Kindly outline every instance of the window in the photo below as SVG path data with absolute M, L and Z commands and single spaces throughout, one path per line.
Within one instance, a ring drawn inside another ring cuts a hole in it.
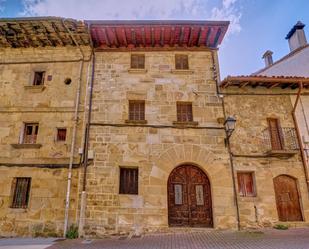
M 25 126 L 24 132 L 23 143 L 28 144 L 35 144 L 36 142 L 38 133 L 39 125 L 38 123 L 26 123 Z
M 43 71 L 39 72 L 35 72 L 34 75 L 33 85 L 35 86 L 39 85 L 43 85 L 44 84 L 44 80 L 45 72 Z
M 238 185 L 238 191 L 240 196 L 249 197 L 247 196 L 251 197 L 256 196 L 254 182 L 253 177 L 253 173 L 251 172 L 239 172 L 237 173 Z
M 131 55 L 131 68 L 134 69 L 144 69 L 145 67 L 145 55 L 141 54 L 135 54 Z
M 189 68 L 188 59 L 188 55 L 183 55 L 177 54 L 179 55 L 175 55 L 175 69 L 184 70 L 188 70 Z
M 10 206 L 13 208 L 27 208 L 29 199 L 30 188 L 31 184 L 31 178 L 27 177 L 16 177 L 18 178 L 14 178 L 12 187 L 13 191 L 12 205 Z
M 66 141 L 66 135 L 67 129 L 65 128 L 57 128 L 57 141 Z
M 177 102 L 177 121 L 180 122 L 193 122 L 192 104 L 191 102 Z
M 122 194 L 133 194 L 137 195 L 138 193 L 138 168 L 120 168 L 120 182 L 119 193 Z
M 284 148 L 284 141 L 282 131 L 279 120 L 275 118 L 267 118 L 269 130 L 271 146 L 273 150 L 283 150 Z
M 135 101 L 129 101 L 129 120 L 134 121 L 141 121 L 145 120 L 145 101 L 133 100 Z

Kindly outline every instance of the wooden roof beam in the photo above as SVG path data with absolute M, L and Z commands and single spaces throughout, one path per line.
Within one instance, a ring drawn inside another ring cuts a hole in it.
M 171 29 L 170 36 L 170 41 L 169 42 L 170 46 L 174 46 L 175 32 L 175 28 L 174 25 Z
M 131 29 L 131 38 L 132 42 L 136 48 L 136 38 L 135 29 Z
M 190 27 L 190 33 L 188 42 L 188 46 L 191 46 L 192 44 L 193 39 L 194 27 Z
M 179 38 L 180 36 L 179 41 L 179 46 L 182 46 L 183 45 L 184 33 L 184 27 L 182 26 L 180 31 L 180 35 Z
M 155 36 L 154 32 L 154 28 L 152 26 L 151 31 L 151 46 L 154 47 L 155 45 L 155 37 L 153 36 Z
M 128 44 L 125 30 L 123 27 L 121 31 L 122 34 L 122 38 L 126 47 L 128 46 Z
M 109 46 L 111 46 L 111 43 L 109 39 L 105 28 L 102 29 L 104 35 L 107 46 L 111 47 Z
M 212 29 L 212 27 L 209 27 L 206 34 L 205 42 L 205 46 L 208 47 L 209 45 L 209 39 Z
M 114 39 L 116 47 L 119 47 L 119 41 L 117 33 L 115 28 L 112 29 L 114 35 Z
M 201 27 L 198 34 L 198 40 L 197 38 L 198 43 L 197 41 L 197 46 L 200 46 L 202 42 L 202 34 L 204 30 L 204 29 L 205 28 Z
M 146 47 L 146 41 L 145 32 L 145 28 L 143 27 L 142 26 L 141 33 L 143 46 Z
M 160 44 L 163 48 L 164 44 L 164 29 L 162 26 L 160 34 Z

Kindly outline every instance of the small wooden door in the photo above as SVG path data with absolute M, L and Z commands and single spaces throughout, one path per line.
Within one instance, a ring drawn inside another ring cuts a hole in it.
M 284 148 L 284 144 L 281 127 L 280 126 L 279 120 L 274 118 L 267 118 L 268 122 L 270 135 L 271 145 L 273 150 L 283 150 Z
M 274 185 L 276 201 L 278 216 L 280 221 L 303 221 L 301 210 L 299 197 L 296 180 L 290 176 L 284 175 L 280 175 L 274 179 Z
M 169 225 L 174 226 L 210 227 L 212 227 L 213 223 L 212 218 L 212 207 L 210 185 L 208 178 L 204 172 L 196 166 L 188 165 L 183 165 L 174 169 L 170 175 L 168 182 L 168 205 Z

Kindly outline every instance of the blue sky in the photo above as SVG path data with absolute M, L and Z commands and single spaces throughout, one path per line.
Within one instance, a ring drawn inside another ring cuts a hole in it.
M 299 20 L 306 24 L 305 31 L 309 41 L 309 0 L 157 0 L 153 1 L 145 0 L 0 0 L 0 16 L 5 17 L 36 16 L 57 16 L 70 17 L 80 19 L 167 19 L 230 20 L 231 24 L 227 35 L 219 51 L 219 56 L 221 71 L 221 76 L 232 75 L 249 74 L 256 71 L 264 66 L 262 55 L 268 49 L 274 52 L 273 56 L 275 61 L 289 52 L 289 48 L 285 36 L 295 23 Z

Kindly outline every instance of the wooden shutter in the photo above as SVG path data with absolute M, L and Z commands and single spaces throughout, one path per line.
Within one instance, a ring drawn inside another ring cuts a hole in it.
M 39 125 L 38 123 L 27 123 L 29 124 L 25 124 L 25 128 L 24 135 L 23 143 L 29 144 L 33 144 L 36 143 L 38 133 Z
M 191 122 L 193 121 L 192 104 L 193 103 L 185 102 L 177 102 L 177 121 L 182 122 Z
M 253 173 L 249 172 L 245 173 L 237 173 L 238 187 L 238 191 L 240 196 L 255 196 L 255 191 L 253 177 Z
M 57 131 L 57 141 L 66 141 L 66 135 L 67 129 L 65 128 L 58 128 Z
M 138 194 L 138 169 L 136 168 L 120 168 L 120 182 L 119 193 L 122 194 Z
M 15 178 L 13 182 L 13 190 L 14 188 L 12 203 L 12 208 L 27 208 L 28 204 L 30 189 L 31 182 L 31 178 L 25 177 L 17 177 L 19 178 Z
M 132 101 L 129 101 L 129 120 L 138 121 L 146 120 L 145 119 L 145 101 L 141 101 L 136 100 Z
M 271 145 L 273 150 L 283 150 L 284 148 L 284 142 L 282 132 L 282 130 L 280 126 L 279 120 L 274 118 L 269 118 L 267 119 L 269 128 L 270 138 Z
M 134 54 L 136 55 L 131 55 L 131 68 L 134 69 L 144 69 L 145 67 L 145 55 L 141 54 Z
M 181 55 L 177 54 L 179 55 L 175 55 L 175 68 L 181 70 L 185 70 L 189 69 L 188 60 L 188 55 Z

